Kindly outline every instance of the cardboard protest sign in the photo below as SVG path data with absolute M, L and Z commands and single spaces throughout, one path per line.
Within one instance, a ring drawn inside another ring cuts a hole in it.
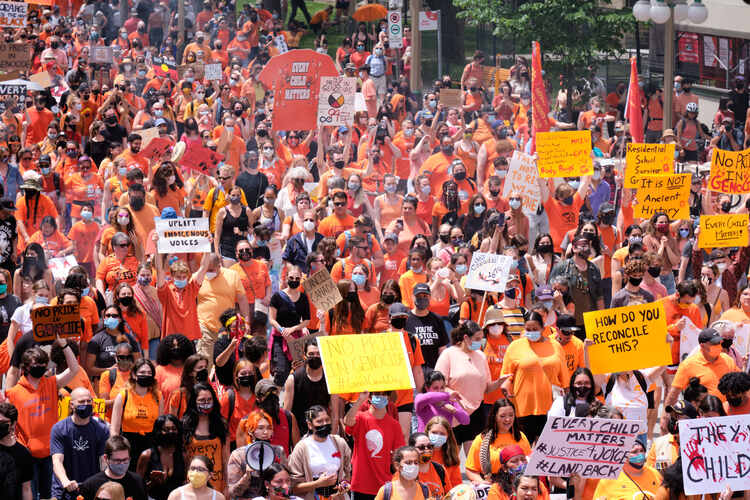
M 31 310 L 31 316 L 33 327 L 33 338 L 37 343 L 54 341 L 58 335 L 62 338 L 80 337 L 82 334 L 82 329 L 79 305 L 59 305 L 39 307 Z
M 414 380 L 402 334 L 398 332 L 386 332 L 388 333 L 323 336 L 318 337 L 318 341 L 327 385 L 329 393 L 334 394 L 397 390 L 414 388 Z
M 463 102 L 463 91 L 460 89 L 444 88 L 440 89 L 439 96 L 439 102 L 448 108 L 458 108 L 462 106 Z
M 204 253 L 211 252 L 211 245 L 209 239 L 209 222 L 208 218 L 185 218 L 167 219 L 155 218 L 155 229 L 159 236 L 157 250 L 158 254 L 171 253 Z
M 748 245 L 748 214 L 722 214 L 718 215 L 702 215 L 700 218 L 700 231 L 698 237 L 698 244 L 699 248 L 714 248 L 737 247 L 743 247 Z
M 140 155 L 148 159 L 153 162 L 158 162 L 165 154 L 169 152 L 174 144 L 170 138 L 166 137 L 158 137 L 151 140 L 146 147 L 141 150 Z
M 473 254 L 471 264 L 466 281 L 465 289 L 481 290 L 504 293 L 506 288 L 506 284 L 513 259 L 509 256 L 487 253 L 478 252 Z
M 354 121 L 354 104 L 356 89 L 356 79 L 347 77 L 321 77 L 317 115 L 317 124 L 325 126 L 352 126 Z
M 177 69 L 175 65 L 166 61 L 167 60 L 160 57 L 152 57 L 152 70 L 154 71 L 154 75 L 158 77 L 167 78 L 176 81 L 180 79 Z
M 641 425 L 639 421 L 575 417 L 549 417 L 543 431 L 534 448 L 526 468 L 526 474 L 568 477 L 575 474 L 585 478 L 598 478 L 617 479 L 635 440 L 635 436 L 640 432 Z
M 204 64 L 204 75 L 206 79 L 210 81 L 221 80 L 223 76 L 222 73 L 222 68 L 221 63 L 213 63 L 209 64 Z
M 212 172 L 224 158 L 224 155 L 214 151 L 198 143 L 191 141 L 180 160 L 180 165 L 186 168 L 210 175 Z
M 308 297 L 318 310 L 323 311 L 327 311 L 331 309 L 343 299 L 336 285 L 333 281 L 328 271 L 324 268 L 310 276 L 303 282 L 303 288 Z
M 635 217 L 649 219 L 655 212 L 665 212 L 671 220 L 689 219 L 689 208 L 688 203 L 690 190 L 691 174 L 677 174 L 675 175 L 662 175 L 646 176 L 637 178 L 638 185 L 636 194 Z
M 661 175 L 672 174 L 674 171 L 674 156 L 675 144 L 651 144 L 627 143 L 626 164 L 624 183 L 625 188 L 633 188 L 637 187 L 636 178 L 646 175 Z
M 96 64 L 112 64 L 114 60 L 113 52 L 112 47 L 97 45 L 89 45 L 89 62 Z
M 583 313 L 587 338 L 594 342 L 589 348 L 591 371 L 596 374 L 636 370 L 671 364 L 671 353 L 667 338 L 666 316 L 662 302 L 650 303 Z
M 70 416 L 70 396 L 66 396 L 63 398 L 58 400 L 58 421 L 62 420 Z M 103 420 L 106 420 L 106 400 L 99 398 L 93 398 L 93 415 Z
M 26 26 L 27 22 L 28 3 L 22 2 L 0 1 L 0 28 L 21 28 Z
M 0 43 L 0 67 L 4 73 L 9 73 L 14 71 L 23 72 L 28 71 L 32 60 L 32 49 L 30 43 Z
M 727 486 L 734 491 L 750 490 L 750 458 L 748 454 L 750 449 L 750 413 L 731 416 L 679 420 L 679 437 L 683 482 L 685 495 L 699 495 L 722 492 Z
M 78 265 L 77 261 L 74 255 L 69 255 L 64 257 L 51 258 L 48 262 L 48 266 L 53 275 L 56 280 L 64 281 L 72 268 Z
M 322 334 L 320 332 L 312 334 L 306 335 L 302 337 L 290 339 L 287 339 L 287 345 L 293 362 L 299 361 L 304 359 L 305 349 L 304 347 L 307 340 L 317 337 Z
M 496 67 L 490 66 L 482 65 L 482 70 L 483 74 L 481 83 L 483 87 L 488 88 L 492 86 L 494 82 Z
M 712 156 L 710 175 L 708 183 L 708 189 L 714 191 L 729 194 L 745 194 L 750 193 L 750 149 L 735 152 L 722 150 L 714 148 Z
M 519 151 L 514 151 L 505 180 L 502 197 L 507 200 L 512 192 L 516 192 L 521 195 L 523 207 L 532 212 L 537 210 L 541 200 L 541 195 L 538 183 L 538 171 L 534 157 L 523 153 Z
M 272 125 L 274 130 L 313 130 L 317 129 L 318 94 L 320 86 L 320 78 L 326 76 L 335 77 L 339 74 L 330 56 L 307 49 L 297 49 L 272 57 L 257 77 L 267 90 L 272 90 L 274 94 L 274 104 L 272 116 Z
M 41 72 L 30 75 L 29 81 L 36 83 L 45 88 L 51 87 L 54 84 L 50 75 L 46 70 Z
M 593 174 L 593 163 L 591 157 L 591 135 L 589 130 L 581 131 L 549 132 L 540 132 L 536 134 L 536 145 L 538 157 L 537 164 L 541 178 L 564 177 L 575 177 Z
M 159 126 L 155 127 L 151 127 L 146 129 L 137 130 L 133 132 L 141 136 L 141 150 L 144 150 L 153 139 L 159 137 Z

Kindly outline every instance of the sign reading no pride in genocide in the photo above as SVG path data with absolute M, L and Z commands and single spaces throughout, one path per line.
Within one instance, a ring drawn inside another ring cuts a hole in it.
M 632 420 L 605 419 L 574 417 L 550 417 L 533 451 L 526 468 L 526 474 L 568 477 L 575 474 L 585 478 L 600 478 L 617 479 L 629 453 L 641 426 L 640 422 Z
M 324 268 L 308 277 L 303 283 L 303 287 L 308 297 L 319 311 L 327 311 L 333 308 L 339 302 L 343 300 L 338 288 L 332 279 L 327 269 Z
M 750 193 L 750 149 L 736 152 L 715 149 L 712 155 L 710 174 L 708 189 L 728 194 L 745 194 Z
M 211 245 L 209 239 L 209 223 L 208 218 L 183 218 L 167 219 L 155 218 L 155 228 L 159 236 L 157 250 L 159 254 L 170 253 L 206 253 L 211 251 Z
M 750 414 L 708 418 L 679 421 L 679 438 L 683 480 L 685 495 L 698 495 L 722 492 L 727 485 L 734 491 L 750 490 Z
M 80 310 L 78 304 L 73 305 L 69 304 L 67 305 L 56 305 L 39 307 L 31 310 L 31 316 L 33 328 L 33 337 L 36 342 L 45 342 L 54 341 L 58 335 L 60 338 L 80 337 L 82 334 Z
M 698 244 L 699 248 L 710 248 L 743 247 L 748 245 L 748 214 L 722 214 L 712 216 L 703 214 L 700 218 L 700 231 L 698 237 Z
M 591 371 L 596 374 L 627 371 L 671 364 L 671 353 L 667 338 L 667 325 L 663 304 L 658 302 L 583 313 L 587 338 L 594 342 L 589 348 Z
M 373 334 L 318 336 L 318 343 L 329 393 L 334 394 L 398 390 L 414 388 L 414 382 L 403 337 L 399 331 Z

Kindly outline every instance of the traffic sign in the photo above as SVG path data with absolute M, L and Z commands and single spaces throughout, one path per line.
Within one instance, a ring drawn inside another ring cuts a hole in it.
M 393 10 L 388 12 L 388 26 L 389 46 L 392 48 L 402 48 L 402 43 L 403 32 L 402 23 L 402 16 L 400 10 Z

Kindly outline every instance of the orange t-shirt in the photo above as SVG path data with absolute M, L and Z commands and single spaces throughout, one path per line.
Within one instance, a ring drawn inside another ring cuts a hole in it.
M 69 239 L 57 230 L 49 237 L 44 236 L 41 230 L 34 233 L 28 240 L 27 244 L 36 243 L 40 244 L 45 251 L 46 254 L 51 258 L 60 257 L 60 252 L 69 247 L 71 243 Z
M 740 371 L 732 358 L 726 354 L 721 353 L 718 359 L 713 362 L 708 362 L 701 351 L 699 351 L 681 361 L 671 386 L 683 390 L 688 386 L 690 377 L 698 377 L 701 384 L 707 388 L 709 393 L 719 398 L 723 401 L 726 401 L 726 397 L 718 390 L 718 384 L 721 377 L 727 373 L 731 372 Z
M 234 410 L 231 416 L 229 414 L 229 390 L 225 391 L 221 399 L 221 412 L 223 417 L 228 420 L 229 426 L 230 440 L 235 442 L 236 438 L 237 428 L 239 423 L 242 418 L 247 416 L 254 408 L 255 404 L 255 398 L 254 394 L 251 394 L 249 399 L 244 399 L 236 390 L 232 388 L 235 393 L 235 397 Z
M 185 288 L 178 290 L 172 282 L 166 283 L 157 289 L 159 299 L 163 305 L 162 337 L 174 333 L 180 333 L 184 335 L 190 340 L 197 340 L 202 337 L 197 316 L 197 300 L 199 285 L 191 279 Z
M 355 218 L 346 213 L 343 217 L 340 217 L 335 214 L 331 214 L 323 219 L 318 226 L 318 231 L 323 235 L 329 237 L 337 238 L 340 234 L 349 229 L 353 229 Z
M 155 377 L 161 392 L 164 401 L 168 401 L 172 393 L 180 387 L 183 366 L 176 367 L 170 364 L 168 365 L 157 365 Z
M 131 315 L 126 308 L 122 308 L 123 318 L 132 330 L 142 349 L 146 350 L 149 346 L 148 329 L 146 316 L 142 311 Z
M 424 272 L 417 274 L 413 270 L 409 270 L 399 278 L 399 285 L 402 297 L 402 303 L 410 309 L 414 307 L 414 303 L 413 290 L 416 285 L 420 283 L 427 283 L 427 278 Z
M 576 229 L 578 224 L 578 219 L 581 207 L 584 202 L 583 198 L 576 192 L 573 197 L 573 203 L 570 205 L 566 205 L 552 196 L 544 203 L 544 207 L 548 214 L 550 231 L 554 245 L 555 252 L 562 252 L 561 244 L 567 231 Z
M 56 377 L 44 377 L 40 380 L 39 385 L 35 390 L 24 374 L 15 386 L 6 391 L 7 400 L 18 409 L 17 431 L 34 458 L 44 458 L 50 456 L 50 439 L 52 426 L 57 422 L 58 392 Z
M 74 223 L 68 235 L 70 239 L 74 241 L 76 246 L 76 250 L 75 254 L 77 262 L 82 263 L 93 263 L 93 254 L 97 236 L 100 231 L 99 225 L 95 221 L 87 222 L 82 220 Z
M 96 280 L 100 279 L 105 282 L 107 288 L 112 290 L 122 281 L 126 282 L 131 286 L 135 285 L 137 276 L 137 271 L 139 264 L 138 260 L 132 255 L 126 256 L 124 262 L 120 262 L 114 254 L 111 254 L 99 263 L 96 274 Z
M 678 301 L 673 294 L 660 299 L 664 306 L 666 321 L 668 329 L 668 333 L 673 337 L 673 342 L 671 343 L 672 363 L 676 364 L 680 363 L 679 357 L 680 355 L 680 337 L 681 331 L 673 325 L 684 316 L 691 320 L 696 327 L 700 329 L 704 327 L 703 321 L 699 307 L 695 304 L 689 304 L 685 307 L 678 305 Z
M 89 178 L 85 179 L 80 173 L 75 173 L 70 176 L 69 186 L 71 195 L 71 201 L 88 201 L 94 203 L 94 216 L 101 217 L 101 198 L 104 187 L 104 183 L 101 177 L 97 174 L 91 174 Z M 72 202 L 71 216 L 79 219 L 82 206 Z
M 240 277 L 243 286 L 249 303 L 253 304 L 256 299 L 263 300 L 265 296 L 267 288 L 271 283 L 268 268 L 264 261 L 257 259 L 253 259 L 246 263 L 238 262 L 229 268 L 236 271 Z
M 181 214 L 185 203 L 185 199 L 187 195 L 184 188 L 177 188 L 175 189 L 167 188 L 167 193 L 162 198 L 156 190 L 152 190 L 156 206 L 161 211 L 167 207 L 171 207 L 179 214 Z

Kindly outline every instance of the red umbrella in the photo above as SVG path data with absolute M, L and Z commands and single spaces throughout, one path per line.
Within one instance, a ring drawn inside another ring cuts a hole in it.
M 267 64 L 259 74 L 258 78 L 265 88 L 274 92 L 273 129 L 278 130 L 313 130 L 317 128 L 316 122 L 320 76 L 338 76 L 339 74 L 331 57 L 308 49 L 297 49 L 271 58 Z

